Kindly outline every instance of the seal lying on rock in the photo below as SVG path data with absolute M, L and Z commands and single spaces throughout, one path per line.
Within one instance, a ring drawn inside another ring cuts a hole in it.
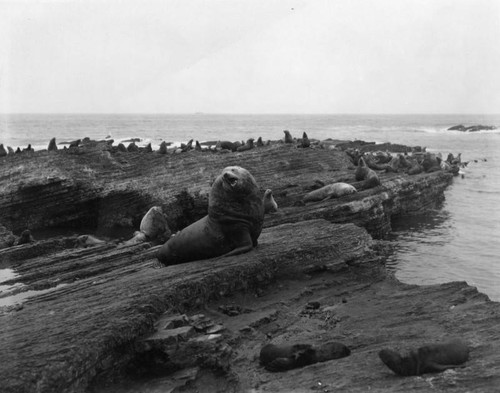
M 304 196 L 303 201 L 304 203 L 308 202 L 321 201 L 331 198 L 337 198 L 342 196 L 351 194 L 357 192 L 356 188 L 352 185 L 345 183 L 339 182 L 331 184 L 310 192 Z
M 170 265 L 214 257 L 235 255 L 247 252 L 257 245 L 257 241 L 262 229 L 264 214 L 264 205 L 254 178 L 246 169 L 236 166 L 231 166 L 225 168 L 213 183 L 209 196 L 208 215 L 188 226 L 167 241 L 159 251 L 157 256 L 159 261 L 165 265 Z
M 384 349 L 379 352 L 379 356 L 386 366 L 398 375 L 405 376 L 420 375 L 426 373 L 442 372 L 447 369 L 457 367 L 467 361 L 469 356 L 469 350 L 467 346 L 463 341 L 457 339 L 446 343 L 440 344 L 431 344 L 420 347 L 417 351 L 411 351 L 409 355 L 402 357 L 396 352 L 388 349 Z
M 335 342 L 329 342 L 317 347 L 307 344 L 282 345 L 268 344 L 263 347 L 260 352 L 260 363 L 266 370 L 275 372 L 288 370 L 302 367 L 319 362 L 323 362 L 348 356 L 350 355 L 350 351 L 348 347 L 341 343 Z

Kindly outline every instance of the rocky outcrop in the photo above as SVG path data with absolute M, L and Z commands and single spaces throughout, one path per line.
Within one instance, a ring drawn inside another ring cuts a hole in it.
M 0 157 L 0 221 L 6 228 L 6 236 L 23 230 L 62 227 L 101 230 L 114 227 L 140 228 L 141 219 L 152 206 L 160 206 L 172 231 L 178 230 L 206 214 L 209 186 L 224 166 L 239 165 L 251 171 L 262 191 L 271 189 L 280 211 L 266 215 L 258 247 L 246 254 L 159 268 L 155 256 L 158 249 L 147 242 L 131 245 L 106 241 L 86 248 L 74 248 L 78 236 L 61 237 L 0 249 L 0 261 L 17 273 L 0 287 L 0 380 L 4 392 L 106 392 L 105 386 L 137 370 L 136 381 L 125 380 L 127 388 L 135 385 L 138 392 L 145 380 L 162 390 L 277 391 L 328 389 L 391 391 L 427 389 L 430 382 L 424 379 L 399 380 L 378 360 L 377 352 L 384 347 L 403 349 L 457 335 L 473 348 L 465 368 L 432 380 L 433 386 L 459 385 L 460 391 L 481 391 L 497 385 L 500 379 L 494 372 L 499 362 L 497 323 L 500 307 L 463 282 L 423 287 L 401 284 L 386 273 L 383 264 L 390 250 L 385 242 L 372 239 L 389 233 L 391 218 L 421 212 L 442 200 L 443 191 L 452 180 L 452 175 L 442 171 L 411 176 L 401 173 L 379 173 L 381 185 L 351 195 L 306 205 L 299 203 L 305 194 L 323 184 L 346 182 L 359 187 L 351 159 L 341 150 L 297 147 L 293 144 L 275 144 L 227 154 L 193 150 L 180 154 L 109 151 L 107 143 L 83 144 L 70 149 Z M 351 348 L 351 356 L 272 375 L 259 366 L 256 356 L 265 343 L 277 344 L 293 341 L 315 345 L 338 340 Z M 160 326 L 166 319 L 185 312 L 188 323 L 181 326 Z
M 496 126 L 486 125 L 479 125 L 465 126 L 461 124 L 459 125 L 453 126 L 447 129 L 450 130 L 456 131 L 471 132 L 475 132 L 485 130 L 494 130 L 498 128 Z

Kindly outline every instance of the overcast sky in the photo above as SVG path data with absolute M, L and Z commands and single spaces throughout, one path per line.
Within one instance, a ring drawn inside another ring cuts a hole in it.
M 273 0 L 53 1 L 0 0 L 0 112 L 99 113 L 184 113 L 203 112 L 226 113 L 500 113 L 500 0 L 327 0 L 323 1 Z

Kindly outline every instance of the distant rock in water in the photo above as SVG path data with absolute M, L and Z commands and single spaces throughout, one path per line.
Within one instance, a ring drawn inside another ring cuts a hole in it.
M 448 128 L 448 130 L 458 131 L 469 132 L 473 132 L 485 130 L 494 130 L 498 128 L 495 126 L 477 125 L 469 126 L 465 126 L 461 124 Z

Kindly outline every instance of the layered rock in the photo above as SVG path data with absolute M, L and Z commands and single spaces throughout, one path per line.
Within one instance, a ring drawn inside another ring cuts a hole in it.
M 413 346 L 453 335 L 461 335 L 472 347 L 470 364 L 461 373 L 432 381 L 433 385 L 460 384 L 466 392 L 497 386 L 499 377 L 490 372 L 500 363 L 495 323 L 500 317 L 500 307 L 463 282 L 425 287 L 403 285 L 388 275 L 382 265 L 389 250 L 371 237 L 382 237 L 390 231 L 390 218 L 421 212 L 442 200 L 445 187 L 453 180 L 451 174 L 440 171 L 412 176 L 399 173 L 379 173 L 382 185 L 344 197 L 306 205 L 297 202 L 320 183 L 348 182 L 356 186 L 354 167 L 345 152 L 328 149 L 296 148 L 295 144 L 273 144 L 243 152 L 220 154 L 193 150 L 177 155 L 141 152 L 111 152 L 107 143 L 85 144 L 69 149 L 0 158 L 0 223 L 6 226 L 6 237 L 20 231 L 58 227 L 106 229 L 115 226 L 140 228 L 141 219 L 152 206 L 160 206 L 172 231 L 178 230 L 206 214 L 209 185 L 226 165 L 241 165 L 250 171 L 263 191 L 270 188 L 281 210 L 265 216 L 265 227 L 254 250 L 243 255 L 158 268 L 155 256 L 158 248 L 146 243 L 128 245 L 109 242 L 82 249 L 75 247 L 76 235 L 0 249 L 0 260 L 18 273 L 3 284 L 13 287 L 10 294 L 0 293 L 1 387 L 5 392 L 99 391 L 115 377 L 121 378 L 136 365 L 160 365 L 160 374 L 167 375 L 181 367 L 195 368 L 187 379 L 165 378 L 157 380 L 163 390 L 181 386 L 187 392 L 211 386 L 224 391 L 255 390 L 282 391 L 333 388 L 365 392 L 368 386 L 377 391 L 426 390 L 428 382 L 417 380 L 403 382 L 394 380 L 375 355 L 383 347 Z M 270 340 L 304 342 L 316 345 L 326 341 L 342 341 L 351 348 L 351 356 L 275 375 L 259 367 L 253 356 Z M 180 332 L 163 332 L 155 323 L 162 314 L 188 313 L 192 319 L 203 306 L 218 331 L 194 334 L 189 325 Z M 30 294 L 34 296 L 15 305 L 9 304 Z M 182 345 L 171 346 L 173 340 L 182 340 Z M 232 311 L 224 315 L 212 309 Z

